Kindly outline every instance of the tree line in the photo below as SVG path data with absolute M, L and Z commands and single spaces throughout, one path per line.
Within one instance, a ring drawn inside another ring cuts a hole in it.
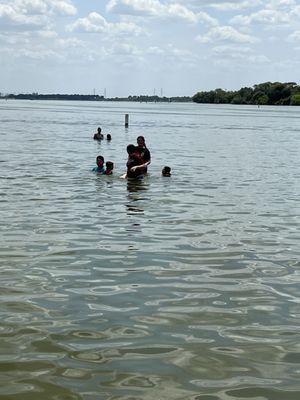
M 89 101 L 120 101 L 143 102 L 188 102 L 222 104 L 243 104 L 266 105 L 300 105 L 300 87 L 294 82 L 280 83 L 282 82 L 264 82 L 266 83 L 257 84 L 252 87 L 244 87 L 236 91 L 227 91 L 219 88 L 211 91 L 203 91 L 196 93 L 193 97 L 185 96 L 174 96 L 174 97 L 139 95 L 124 97 L 105 98 L 104 96 L 94 95 L 72 94 L 41 94 L 37 93 L 23 94 L 0 94 L 0 98 L 11 99 L 46 100 L 66 100 Z
M 166 97 L 142 95 L 137 95 L 125 97 L 121 97 L 105 98 L 104 96 L 94 95 L 72 94 L 40 94 L 33 92 L 35 93 L 7 94 L 5 95 L 0 93 L 0 98 L 5 99 L 33 100 L 62 100 L 85 101 L 120 101 L 143 102 L 192 102 L 192 98 L 188 96 Z
M 222 89 L 217 89 L 210 91 L 197 92 L 192 98 L 193 101 L 197 103 L 230 104 L 243 104 L 266 105 L 300 105 L 300 87 L 294 82 L 281 83 L 279 82 L 267 82 L 259 84 L 250 87 L 244 87 L 236 91 L 226 91 Z

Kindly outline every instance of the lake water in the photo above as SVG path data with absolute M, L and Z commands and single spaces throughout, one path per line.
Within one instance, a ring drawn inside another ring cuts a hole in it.
M 300 396 L 300 209 L 299 205 L 300 173 L 300 108 L 147 103 L 0 101 L 0 212 L 1 234 L 0 259 L 1 269 L 0 298 L 0 397 L 6 400 L 115 400 L 119 399 L 174 400 L 232 400 L 243 399 L 298 400 Z M 127 143 L 135 143 L 137 135 L 144 135 L 152 156 L 149 174 L 143 182 L 130 183 L 118 177 L 125 171 Z M 98 154 L 115 163 L 114 176 L 98 176 L 91 172 Z M 92 137 L 98 126 L 112 135 L 112 142 L 95 143 Z M 173 174 L 171 178 L 160 177 L 163 165 L 171 165 Z M 124 128 L 124 113 L 130 114 L 130 127 Z

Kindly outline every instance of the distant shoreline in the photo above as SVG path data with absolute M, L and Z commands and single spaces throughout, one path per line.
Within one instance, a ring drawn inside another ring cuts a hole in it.
M 104 96 L 92 95 L 84 95 L 74 94 L 70 95 L 66 94 L 43 94 L 33 93 L 31 94 L 9 94 L 4 96 L 0 96 L 0 99 L 5 100 L 57 100 L 80 101 L 97 101 L 99 102 L 104 101 L 108 101 L 115 102 L 113 101 L 123 102 L 127 101 L 132 102 L 162 102 L 166 103 L 175 102 L 193 102 L 192 97 L 186 96 L 167 97 L 151 96 L 133 96 L 123 97 L 105 98 Z
M 11 94 L 0 94 L 0 99 L 9 100 L 7 99 L 22 100 L 57 100 L 80 101 L 132 102 L 147 103 L 166 103 L 177 102 L 211 104 L 255 105 L 273 105 L 300 106 L 300 87 L 294 82 L 280 83 L 282 82 L 264 82 L 266 83 L 257 84 L 252 87 L 244 87 L 236 91 L 227 91 L 219 88 L 211 91 L 200 91 L 192 96 L 174 96 L 170 97 L 153 95 L 152 96 L 144 95 L 137 95 L 125 97 L 119 97 L 107 98 L 103 96 L 95 95 L 69 94 L 40 94 L 36 92 L 31 93 Z
M 252 87 L 244 87 L 236 91 L 226 91 L 222 89 L 217 89 L 209 91 L 204 91 L 196 93 L 192 98 L 193 101 L 197 103 L 212 104 L 224 104 L 247 105 L 273 105 L 300 106 L 300 87 L 294 82 L 280 83 L 282 82 L 264 82 L 266 83 L 257 84 Z

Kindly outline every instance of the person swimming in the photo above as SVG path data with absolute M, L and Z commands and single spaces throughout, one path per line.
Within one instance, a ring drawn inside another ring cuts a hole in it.
M 166 177 L 170 177 L 171 175 L 171 168 L 168 166 L 164 166 L 162 170 L 162 176 Z
M 94 167 L 92 171 L 97 173 L 99 174 L 103 174 L 105 172 L 104 165 L 104 157 L 100 155 L 96 157 L 96 161 L 97 167 Z
M 106 164 L 106 168 L 104 172 L 105 175 L 111 175 L 113 174 L 114 164 L 112 161 L 107 161 Z

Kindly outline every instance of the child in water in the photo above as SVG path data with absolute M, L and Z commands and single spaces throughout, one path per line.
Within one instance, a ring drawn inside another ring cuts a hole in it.
M 170 177 L 171 175 L 171 168 L 168 166 L 164 166 L 162 170 L 162 176 L 166 177 Z
M 107 138 L 106 136 L 107 141 L 111 141 L 112 137 L 111 138 L 111 134 L 107 134 Z
M 127 166 L 127 172 L 125 176 L 127 178 L 136 178 L 140 179 L 143 178 L 145 165 L 144 166 L 143 160 L 140 155 L 136 152 L 136 148 L 133 144 L 129 144 L 127 147 L 128 158 L 126 166 Z
M 96 161 L 97 167 L 94 167 L 92 171 L 97 173 L 99 174 L 103 174 L 105 172 L 104 165 L 104 157 L 100 155 L 96 157 Z
M 113 162 L 109 161 L 107 161 L 106 164 L 106 169 L 104 173 L 106 175 L 111 175 L 113 174 L 113 170 L 114 166 Z

